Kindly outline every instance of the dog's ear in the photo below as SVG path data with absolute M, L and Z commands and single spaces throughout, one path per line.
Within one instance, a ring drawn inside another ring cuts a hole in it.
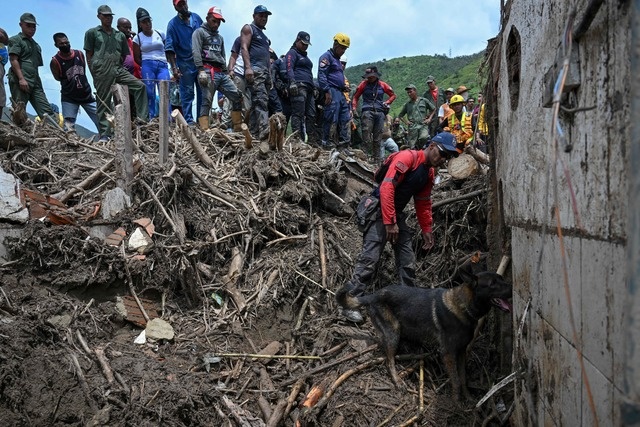
M 458 272 L 463 281 L 473 287 L 475 287 L 477 284 L 478 279 L 476 275 L 472 272 L 470 268 L 469 269 L 465 268 L 460 268 Z

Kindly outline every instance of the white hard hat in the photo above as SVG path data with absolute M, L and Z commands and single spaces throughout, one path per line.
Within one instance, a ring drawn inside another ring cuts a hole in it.
M 340 59 L 340 62 L 346 63 L 348 62 L 347 60 L 347 56 L 343 54 Z

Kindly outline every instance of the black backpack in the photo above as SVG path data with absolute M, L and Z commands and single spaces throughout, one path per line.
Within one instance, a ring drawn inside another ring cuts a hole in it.
M 389 155 L 378 169 L 374 173 L 374 181 L 379 184 L 382 183 L 389 169 L 391 163 L 393 159 L 400 151 L 398 151 Z M 415 160 L 417 156 L 415 151 L 411 151 L 413 155 L 413 159 Z

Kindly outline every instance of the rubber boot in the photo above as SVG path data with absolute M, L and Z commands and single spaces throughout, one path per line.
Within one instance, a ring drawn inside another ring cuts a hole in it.
M 231 118 L 233 126 L 233 131 L 236 132 L 241 132 L 242 130 L 243 119 L 242 115 L 242 111 L 231 111 Z
M 198 118 L 198 123 L 200 127 L 201 130 L 205 131 L 209 130 L 210 120 L 209 121 L 209 116 L 202 116 Z

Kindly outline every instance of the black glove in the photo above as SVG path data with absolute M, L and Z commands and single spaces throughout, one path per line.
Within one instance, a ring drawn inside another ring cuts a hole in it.
M 209 84 L 209 74 L 204 70 L 200 70 L 198 73 L 198 83 L 203 87 L 207 87 Z
M 288 90 L 289 96 L 293 97 L 298 96 L 299 91 L 296 83 L 291 83 L 289 86 Z

